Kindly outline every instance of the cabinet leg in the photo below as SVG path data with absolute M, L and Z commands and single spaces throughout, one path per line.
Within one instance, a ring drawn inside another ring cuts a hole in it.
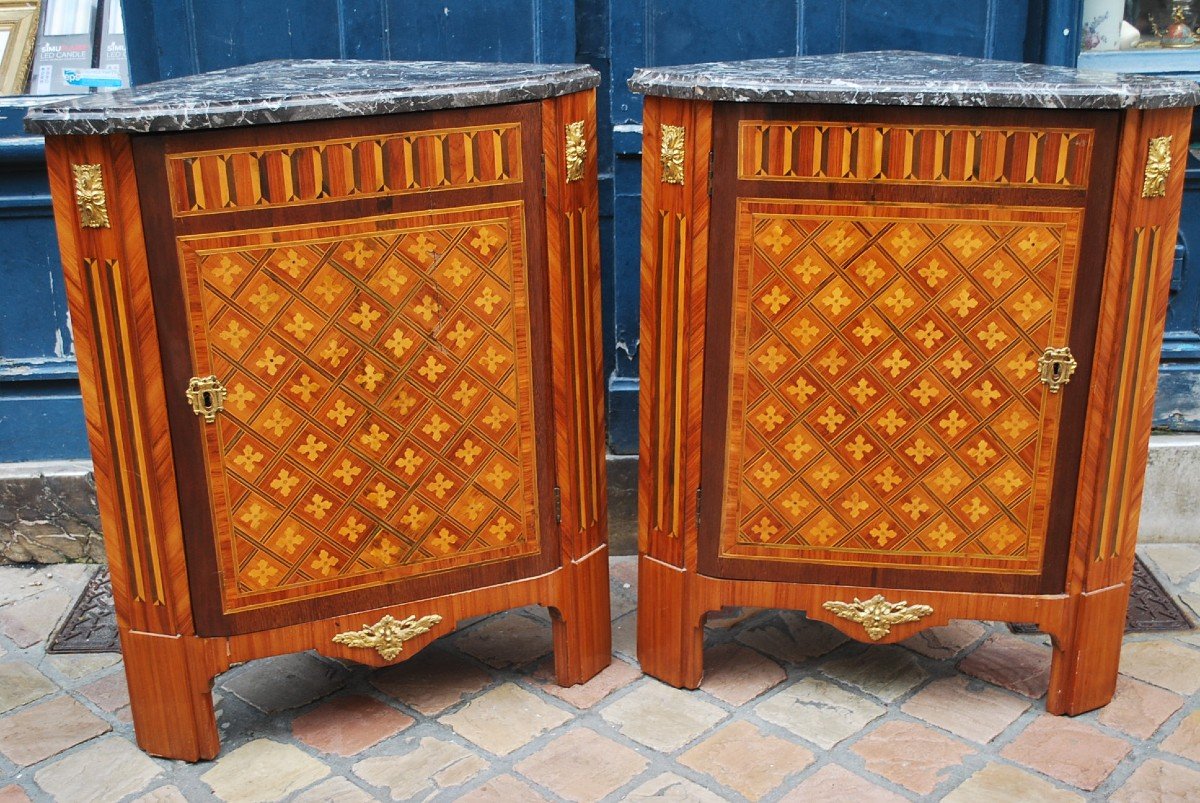
M 703 672 L 703 616 L 696 613 L 689 593 L 690 589 L 686 571 L 642 555 L 639 561 L 638 594 L 638 658 L 643 672 L 675 687 L 694 689 L 700 685 Z
M 1074 620 L 1066 638 L 1055 639 L 1046 708 L 1049 713 L 1076 715 L 1104 706 L 1112 699 L 1116 685 L 1129 591 L 1127 583 L 1094 592 L 1081 594 L 1078 600 Z
M 151 755 L 187 761 L 214 759 L 220 748 L 211 690 L 213 673 L 202 642 L 194 637 L 161 635 L 134 631 L 125 631 L 120 635 L 135 731 L 139 746 Z
M 607 548 L 601 548 L 594 551 L 581 561 L 569 563 L 566 567 L 562 585 L 562 596 L 557 605 L 550 609 L 552 620 L 556 679 L 559 685 L 565 687 L 586 682 L 612 662 L 612 633 L 609 598 L 609 573 Z

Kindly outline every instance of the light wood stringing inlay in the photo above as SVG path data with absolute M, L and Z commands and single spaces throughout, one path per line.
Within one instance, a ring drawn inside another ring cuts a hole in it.
M 343 225 L 335 235 L 323 236 L 307 228 L 185 239 L 180 244 L 191 308 L 197 370 L 216 374 L 229 390 L 224 411 L 205 430 L 227 611 L 262 604 L 336 590 L 538 552 L 529 314 L 521 203 L 429 215 L 411 215 Z
M 1160 226 L 1144 227 L 1140 226 L 1133 229 L 1129 252 L 1129 280 L 1128 306 L 1124 320 L 1135 321 L 1139 311 L 1148 305 L 1157 271 L 1156 260 L 1160 247 Z M 1097 561 L 1118 557 L 1127 546 L 1121 543 L 1121 518 L 1119 512 L 1123 498 L 1113 490 L 1126 484 L 1130 466 L 1128 460 L 1118 460 L 1113 463 L 1104 481 L 1105 492 L 1102 497 L 1101 525 L 1098 529 L 1094 557 Z M 1144 381 L 1144 374 L 1147 369 L 1143 355 L 1149 333 L 1140 329 L 1135 332 L 1128 349 L 1121 353 L 1122 373 L 1128 388 L 1138 388 Z M 1113 440 L 1112 447 L 1116 454 L 1128 454 L 1133 446 L 1131 440 L 1136 435 L 1128 428 L 1123 428 Z
M 1040 572 L 1061 400 L 1038 381 L 1037 358 L 1045 347 L 1067 343 L 1081 214 L 1080 210 L 997 208 L 969 211 L 935 206 L 831 205 L 744 201 L 739 204 L 729 422 L 730 462 L 726 474 L 721 555 L 883 566 L 907 562 L 924 567 L 1031 573 Z
M 681 336 L 685 307 L 683 274 L 688 251 L 688 222 L 685 215 L 668 212 L 659 212 L 659 250 L 655 257 L 656 272 L 663 284 L 664 302 L 658 321 L 657 341 L 659 346 L 654 355 L 647 355 L 647 359 L 653 359 L 658 386 L 665 390 L 660 402 L 655 437 L 656 450 L 653 468 L 655 480 L 652 508 L 653 527 L 674 537 L 681 525 L 684 514 L 683 462 L 680 457 L 681 444 L 677 437 L 682 433 L 683 363 L 686 353 Z
M 139 404 L 113 403 L 112 399 L 135 399 L 142 391 L 130 354 L 134 349 L 122 325 L 129 319 L 128 290 L 119 260 L 84 258 L 83 265 L 98 372 L 96 378 L 106 401 L 103 410 L 106 428 L 114 437 L 109 459 L 113 465 L 114 486 L 112 490 L 122 516 L 121 525 L 116 535 L 121 540 L 131 595 L 134 601 L 165 605 L 166 601 L 160 545 L 152 535 L 156 495 L 150 486 L 152 458 L 143 439 L 134 436 L 144 425 Z

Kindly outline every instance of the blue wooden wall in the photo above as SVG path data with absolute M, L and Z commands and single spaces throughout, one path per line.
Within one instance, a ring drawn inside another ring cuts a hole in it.
M 1075 63 L 1082 0 L 963 0 L 953 3 L 912 0 L 426 0 L 123 0 L 133 79 L 139 83 L 275 58 L 443 59 L 497 61 L 587 62 L 600 69 L 600 141 L 606 373 L 609 378 L 610 442 L 614 452 L 635 453 L 638 338 L 638 218 L 640 210 L 640 99 L 629 92 L 624 81 L 636 67 L 732 58 L 750 58 L 880 49 L 907 49 L 1068 65 Z M 0 280 L 0 440 L 0 462 L 87 455 L 39 141 L 20 134 L 21 107 L 0 108 Z M 1158 424 L 1200 430 L 1200 250 L 1190 263 L 1182 249 L 1177 263 L 1158 413 Z M 1181 241 L 1200 249 L 1200 162 L 1191 162 Z
M 20 125 L 25 110 L 15 98 L 10 106 L 0 106 L 0 462 L 55 459 L 87 456 L 87 448 L 61 270 L 56 241 L 41 137 L 25 136 Z
M 1155 426 L 1175 430 L 1200 431 L 1200 161 L 1193 155 L 1188 158 L 1178 244 L 1171 286 L 1171 293 L 1155 409 Z

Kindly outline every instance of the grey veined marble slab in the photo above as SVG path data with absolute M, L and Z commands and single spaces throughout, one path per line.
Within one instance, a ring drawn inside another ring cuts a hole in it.
M 638 93 L 676 98 L 712 101 L 990 107 L 1098 109 L 1188 107 L 1200 104 L 1200 86 L 1192 82 L 1137 75 L 901 51 L 884 51 L 818 56 L 710 63 L 636 70 L 628 86 Z
M 467 107 L 536 100 L 596 87 L 601 79 L 596 71 L 584 65 L 513 64 L 461 62 L 396 62 L 337 60 L 280 60 L 260 63 L 133 87 L 111 93 L 81 96 L 31 109 L 24 121 L 28 131 L 45 134 L 103 134 L 119 132 L 161 132 L 219 128 Z

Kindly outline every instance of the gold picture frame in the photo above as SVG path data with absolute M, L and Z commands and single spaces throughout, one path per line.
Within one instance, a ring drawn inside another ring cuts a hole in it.
M 29 78 L 30 69 L 37 35 L 41 0 L 0 0 L 0 95 L 12 95 L 25 93 Z

